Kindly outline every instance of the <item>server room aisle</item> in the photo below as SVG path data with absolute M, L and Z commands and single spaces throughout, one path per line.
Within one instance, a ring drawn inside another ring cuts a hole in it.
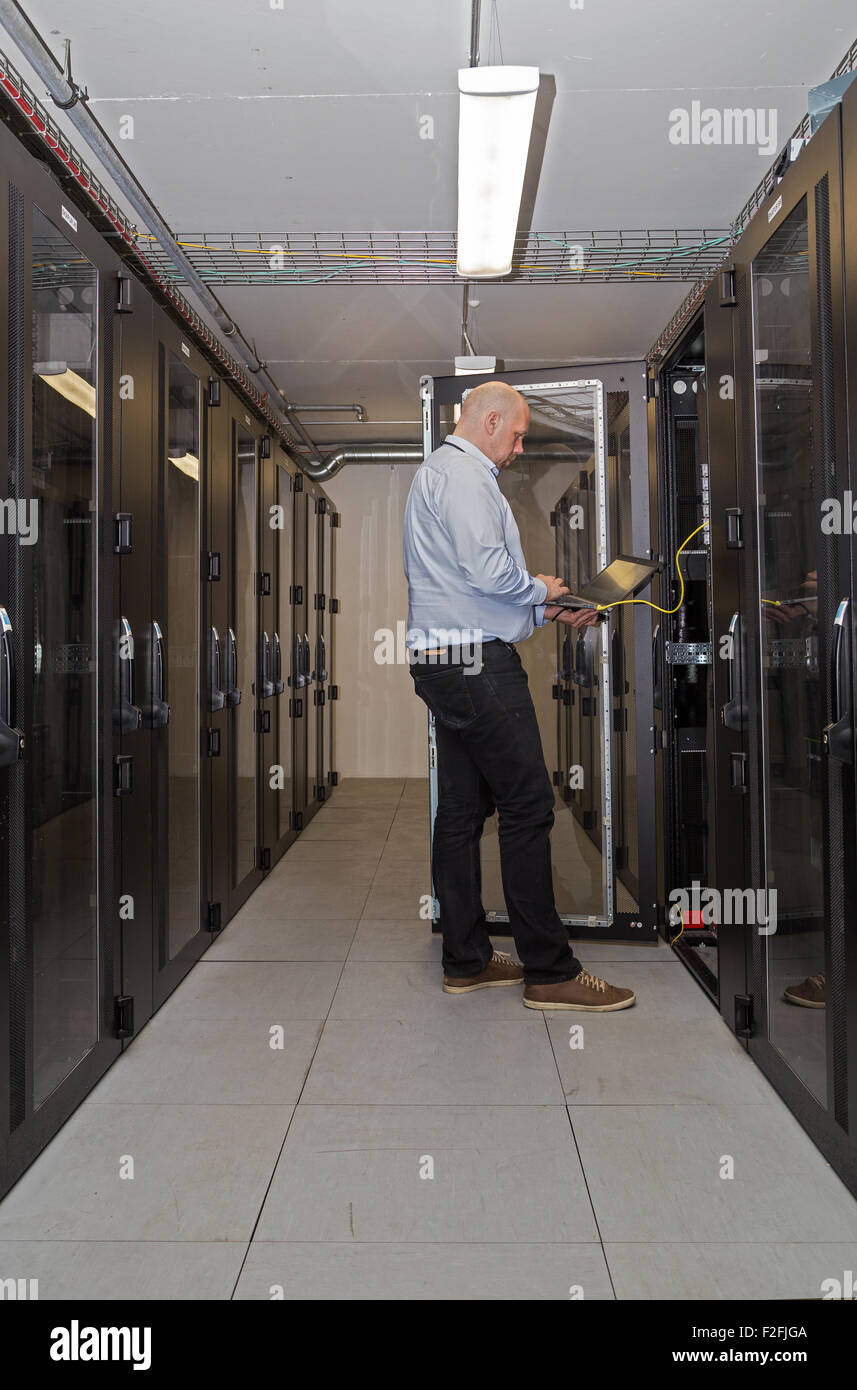
M 621 1014 L 545 1016 L 523 1009 L 517 987 L 446 997 L 440 988 L 439 943 L 418 916 L 419 895 L 427 892 L 427 793 L 423 781 L 348 781 L 0 1205 L 0 1263 L 39 1280 L 39 1298 L 274 1299 L 503 1299 L 816 1298 L 830 1272 L 857 1268 L 857 1204 L 668 947 L 578 947 L 586 965 L 638 991 L 638 1006 Z M 570 1047 L 570 1029 L 583 1028 L 583 1047 Z

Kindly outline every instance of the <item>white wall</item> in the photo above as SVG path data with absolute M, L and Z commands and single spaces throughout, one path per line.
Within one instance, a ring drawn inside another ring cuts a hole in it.
M 407 664 L 377 664 L 375 630 L 388 627 L 395 634 L 397 621 L 407 630 L 407 587 L 402 566 L 402 535 L 404 507 L 417 464 L 348 464 L 324 487 L 342 518 L 337 537 L 335 596 L 341 604 L 336 630 L 335 679 L 340 691 L 336 729 L 335 765 L 340 777 L 427 777 L 426 709 L 414 692 Z

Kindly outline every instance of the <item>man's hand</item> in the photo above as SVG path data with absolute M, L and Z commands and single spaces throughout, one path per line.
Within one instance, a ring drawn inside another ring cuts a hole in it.
M 566 609 L 550 604 L 545 604 L 545 618 L 551 620 L 555 619 L 559 622 L 574 627 L 583 627 L 595 624 L 599 619 L 599 611 L 593 608 Z
M 547 592 L 545 602 L 547 603 L 569 593 L 569 589 L 561 579 L 541 574 L 534 576 L 546 584 Z

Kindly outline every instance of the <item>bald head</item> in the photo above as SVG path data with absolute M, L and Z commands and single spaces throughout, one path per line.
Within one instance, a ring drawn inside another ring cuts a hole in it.
M 462 405 L 460 419 L 453 433 L 469 440 L 500 468 L 507 466 L 521 451 L 529 423 L 529 408 L 523 395 L 505 381 L 490 380 L 481 384 L 469 393 Z

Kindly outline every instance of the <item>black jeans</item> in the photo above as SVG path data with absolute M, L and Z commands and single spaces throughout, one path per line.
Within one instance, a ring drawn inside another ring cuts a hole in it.
M 480 973 L 493 954 L 481 896 L 480 841 L 485 819 L 497 809 L 503 889 L 512 933 L 529 984 L 549 984 L 574 978 L 581 969 L 556 910 L 553 891 L 549 834 L 554 822 L 554 795 L 544 758 L 537 720 L 524 669 L 514 645 L 495 639 L 481 645 L 481 671 L 469 652 L 451 648 L 445 656 L 418 659 L 410 665 L 416 692 L 435 716 L 438 759 L 438 802 L 433 836 L 432 873 L 442 921 L 444 974 L 458 978 Z

